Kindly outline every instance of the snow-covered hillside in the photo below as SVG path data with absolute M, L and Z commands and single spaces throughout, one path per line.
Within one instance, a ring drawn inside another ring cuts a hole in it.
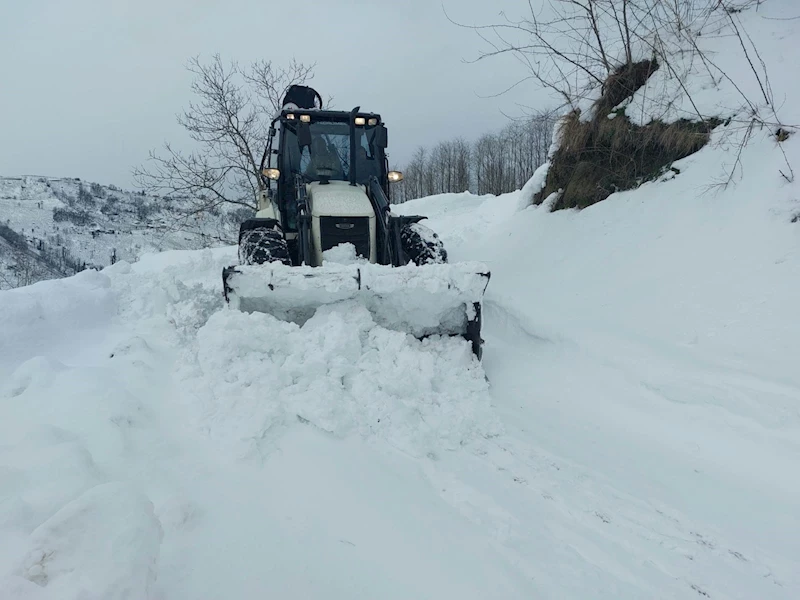
M 28 176 L 24 177 L 0 177 L 0 290 L 75 273 L 86 267 L 102 268 L 118 260 L 133 261 L 144 253 L 172 249 L 196 249 L 219 244 L 219 238 L 231 234 L 234 219 L 228 219 L 225 214 L 205 214 L 200 219 L 182 220 L 183 203 L 73 179 Z
M 454 195 L 405 204 L 403 211 L 428 213 L 456 260 L 481 258 L 494 271 L 487 295 L 484 363 L 479 366 L 462 340 L 418 340 L 378 327 L 357 304 L 327 307 L 301 328 L 264 315 L 230 312 L 221 299 L 220 269 L 234 260 L 234 249 L 166 253 L 0 294 L 0 411 L 2 482 L 1 586 L 8 598 L 226 598 L 231 597 L 380 598 L 796 598 L 800 590 L 800 482 L 795 474 L 800 454 L 800 333 L 794 314 L 800 291 L 799 229 L 786 212 L 794 192 L 764 169 L 759 196 L 743 185 L 715 198 L 694 193 L 721 150 L 709 147 L 681 164 L 681 177 L 614 197 L 582 212 L 547 213 L 546 207 L 524 207 L 530 190 L 497 198 Z M 751 173 L 775 151 L 765 136 L 744 158 Z

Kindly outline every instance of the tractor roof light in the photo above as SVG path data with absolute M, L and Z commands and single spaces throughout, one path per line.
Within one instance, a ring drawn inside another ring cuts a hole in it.
M 262 172 L 268 179 L 273 180 L 278 180 L 280 176 L 280 170 L 276 168 L 265 168 Z
M 393 183 L 402 181 L 403 180 L 403 176 L 402 172 L 398 171 L 389 171 L 387 175 L 388 180 Z
M 378 123 L 378 119 L 376 118 L 370 118 L 368 121 L 368 125 L 372 126 L 376 126 Z
M 308 114 L 304 114 L 300 115 L 300 121 L 306 123 L 310 123 L 311 121 L 311 116 Z
M 293 120 L 295 119 L 295 115 L 292 113 L 290 113 L 286 115 L 286 119 L 289 120 Z
M 366 123 L 366 118 L 364 117 L 355 117 L 354 121 L 356 126 L 364 126 Z

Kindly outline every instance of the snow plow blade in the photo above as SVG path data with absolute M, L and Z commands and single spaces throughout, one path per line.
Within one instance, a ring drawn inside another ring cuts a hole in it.
M 268 263 L 262 265 L 234 266 L 223 269 L 223 282 L 226 301 L 233 308 L 246 312 L 266 312 L 279 319 L 304 324 L 320 306 L 351 299 L 357 300 L 369 309 L 376 323 L 386 328 L 403 331 L 421 339 L 433 335 L 461 335 L 471 342 L 474 353 L 481 358 L 481 303 L 490 275 L 485 266 L 479 263 L 435 264 L 421 266 L 411 265 L 398 267 L 370 264 L 349 265 L 335 264 L 318 267 L 292 267 L 279 263 Z

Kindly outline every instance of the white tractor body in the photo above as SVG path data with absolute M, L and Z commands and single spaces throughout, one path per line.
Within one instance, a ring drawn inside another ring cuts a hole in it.
M 465 337 L 478 359 L 481 355 L 481 303 L 490 275 L 485 265 L 478 263 L 449 264 L 442 240 L 420 221 L 426 217 L 392 213 L 390 184 L 403 180 L 400 172 L 390 170 L 387 154 L 388 132 L 379 114 L 362 112 L 358 106 L 349 112 L 322 110 L 321 96 L 313 89 L 294 85 L 287 91 L 283 109 L 273 120 L 260 167 L 262 176 L 255 217 L 241 223 L 239 235 L 239 264 L 223 269 L 223 291 L 230 306 L 239 310 L 265 312 L 281 319 L 303 323 L 326 304 L 359 302 L 373 314 L 377 324 L 421 337 L 444 335 Z

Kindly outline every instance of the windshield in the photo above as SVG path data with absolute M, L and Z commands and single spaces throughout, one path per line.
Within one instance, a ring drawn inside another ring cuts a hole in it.
M 349 124 L 345 122 L 322 121 L 310 123 L 311 139 L 311 147 L 299 148 L 294 124 L 285 124 L 284 145 L 284 160 L 283 171 L 293 174 L 301 173 L 309 180 L 318 181 L 323 179 L 349 181 L 350 173 L 350 131 Z M 373 175 L 380 179 L 381 163 L 379 156 L 370 145 L 368 140 L 374 128 L 356 127 L 356 183 L 366 184 Z

